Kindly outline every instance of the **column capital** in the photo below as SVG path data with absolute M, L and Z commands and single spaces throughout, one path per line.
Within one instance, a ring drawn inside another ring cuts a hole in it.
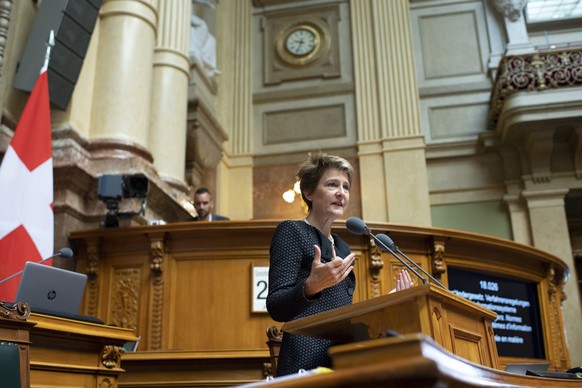
M 527 4 L 528 0 L 491 0 L 496 10 L 500 13 L 506 18 L 513 22 L 519 20 Z
M 534 190 L 526 190 L 522 192 L 522 196 L 527 200 L 528 206 L 530 208 L 534 208 L 560 206 L 564 206 L 564 200 L 569 190 L 565 188 L 563 189 L 558 189 Z

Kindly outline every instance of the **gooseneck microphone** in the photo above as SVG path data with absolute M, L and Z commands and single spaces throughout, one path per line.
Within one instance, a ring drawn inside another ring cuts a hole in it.
M 70 248 L 66 247 L 62 248 L 56 253 L 40 261 L 38 264 L 42 264 L 44 262 L 53 258 L 58 257 L 65 258 L 65 259 L 74 257 L 73 256 L 73 252 Z M 0 281 L 0 285 L 11 279 L 23 273 L 24 270 L 21 270 Z
M 387 251 L 391 254 L 401 263 L 409 270 L 417 276 L 424 284 L 428 283 L 427 279 L 422 276 L 412 267 L 405 261 L 400 257 L 386 244 L 373 234 L 362 220 L 356 217 L 349 217 L 346 221 L 346 226 L 349 231 L 354 234 L 359 235 L 364 235 L 372 237 L 380 247 Z M 419 266 L 413 262 L 417 267 Z
M 429 278 L 444 289 L 448 290 L 446 287 L 430 274 L 427 272 L 419 265 L 411 259 L 405 254 L 396 246 L 391 238 L 385 234 L 380 233 L 376 236 L 379 240 L 383 242 L 384 246 L 388 246 L 391 250 L 396 252 L 407 260 Z M 384 247 L 382 245 L 381 249 Z

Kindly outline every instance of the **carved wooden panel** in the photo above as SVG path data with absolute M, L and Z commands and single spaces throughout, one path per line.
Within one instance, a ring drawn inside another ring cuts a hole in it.
M 139 269 L 133 268 L 122 268 L 116 270 L 114 277 L 111 317 L 112 323 L 117 326 L 131 329 L 135 331 L 138 327 L 138 310 L 139 298 L 141 291 L 140 283 L 141 273 Z

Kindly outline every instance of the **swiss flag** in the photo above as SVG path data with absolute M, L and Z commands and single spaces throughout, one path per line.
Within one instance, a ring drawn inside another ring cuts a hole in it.
M 43 71 L 37 80 L 0 166 L 0 281 L 22 270 L 26 261 L 38 262 L 52 255 L 54 246 L 54 216 L 52 208 L 53 200 L 53 170 L 49 97 L 47 72 Z M 13 301 L 20 281 L 20 275 L 0 284 L 0 300 Z

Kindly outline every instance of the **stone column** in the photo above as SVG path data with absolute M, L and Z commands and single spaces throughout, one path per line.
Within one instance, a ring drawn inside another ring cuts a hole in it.
M 408 0 L 351 0 L 351 11 L 354 48 L 354 67 L 355 75 L 359 157 L 360 165 L 363 216 L 365 220 L 398 222 L 420 225 L 430 225 L 431 221 L 424 139 L 420 126 L 419 103 L 412 50 L 409 4 Z
M 186 192 L 188 188 L 184 181 L 185 173 L 186 137 L 188 94 L 188 84 L 190 76 L 190 61 L 188 55 L 191 7 L 191 1 L 159 0 L 159 16 L 157 40 L 153 60 L 153 83 L 149 135 L 149 148 L 154 158 L 154 164 L 163 180 L 182 191 Z
M 503 15 L 505 27 L 508 39 L 506 54 L 510 55 L 527 52 L 531 52 L 535 49 L 529 40 L 526 23 L 524 16 L 524 10 L 527 5 L 527 0 L 491 0 L 496 10 Z
M 3 110 L 8 89 L 13 86 L 6 82 L 6 78 L 4 65 L 6 61 L 7 54 L 8 32 L 12 22 L 11 19 L 11 15 L 13 7 L 13 0 L 0 1 L 0 106 Z M 9 81 L 13 81 L 11 77 Z
M 531 240 L 530 231 L 529 213 L 526 205 L 520 195 L 508 194 L 503 197 L 503 199 L 507 205 L 509 212 L 511 221 L 513 240 L 520 243 L 528 245 L 533 245 Z
M 582 312 L 575 268 L 575 264 L 573 258 L 565 208 L 564 198 L 568 191 L 567 189 L 556 189 L 552 190 L 529 190 L 521 193 L 527 200 L 530 216 L 533 241 L 535 247 L 546 251 L 562 259 L 570 269 L 570 278 L 564 288 L 567 298 L 562 304 L 567 343 L 570 351 L 572 365 L 582 365 L 582 358 L 579 351 L 582 347 L 582 338 L 580 324 L 582 317 Z
M 252 51 L 252 1 L 220 1 L 218 5 L 218 25 L 222 26 L 218 33 L 218 66 L 222 74 L 217 80 L 219 93 L 217 102 L 219 119 L 230 139 L 225 143 L 224 155 L 218 170 L 217 178 L 219 207 L 217 212 L 227 215 L 232 219 L 250 219 L 253 215 L 253 168 L 251 151 L 252 137 L 252 63 L 251 59 Z
M 127 143 L 147 147 L 149 126 L 154 52 L 157 20 L 156 0 L 105 0 L 100 11 L 100 19 L 99 40 L 92 112 L 91 139 L 113 139 Z

